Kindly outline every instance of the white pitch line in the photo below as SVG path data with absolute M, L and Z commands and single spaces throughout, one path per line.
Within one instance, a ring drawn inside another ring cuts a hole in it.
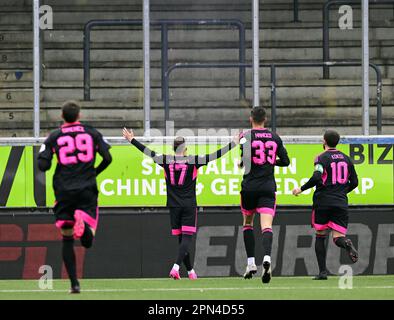
M 336 287 L 240 287 L 227 287 L 225 288 L 156 288 L 134 289 L 83 289 L 82 292 L 112 292 L 156 292 L 179 291 L 194 291 L 198 292 L 211 291 L 219 291 L 252 290 L 312 290 L 316 289 L 323 290 L 343 290 Z M 3 290 L 0 290 L 0 293 L 50 293 L 59 292 L 63 293 L 68 291 L 66 290 L 43 290 L 39 289 L 23 290 L 18 290 L 7 289 Z M 394 289 L 394 286 L 359 286 L 357 287 L 353 287 L 353 289 Z M 350 290 L 348 289 L 343 291 Z
M 109 282 L 128 281 L 137 282 L 144 281 L 142 282 L 149 281 L 172 281 L 168 278 L 124 278 L 102 279 L 92 279 L 87 278 L 81 280 L 87 283 L 92 281 L 97 282 Z M 206 281 L 238 280 L 243 280 L 243 276 L 236 277 L 208 277 L 200 278 L 201 280 Z M 295 276 L 275 277 L 275 280 L 288 280 L 293 281 L 302 280 L 306 279 L 307 280 L 312 278 L 312 274 L 311 276 Z M 360 279 L 367 279 L 372 280 L 381 278 L 386 279 L 388 275 L 374 275 L 364 276 L 356 276 L 353 278 L 357 280 Z M 68 281 L 65 279 L 53 279 L 53 283 Z M 15 280 L 0 280 L 0 285 L 2 281 L 12 282 L 18 282 L 22 281 L 17 279 Z M 334 275 L 329 278 L 332 279 L 336 279 L 340 277 L 338 275 Z M 35 280 L 22 280 L 28 282 L 36 282 L 39 280 Z

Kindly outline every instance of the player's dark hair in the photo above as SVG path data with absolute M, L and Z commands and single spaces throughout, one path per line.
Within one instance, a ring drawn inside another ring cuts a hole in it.
M 175 153 L 181 153 L 185 150 L 186 146 L 185 139 L 182 137 L 178 137 L 174 139 L 173 149 Z
M 340 136 L 338 132 L 334 130 L 327 130 L 324 134 L 324 139 L 329 148 L 335 148 L 339 142 L 340 138 Z
M 266 119 L 266 112 L 265 108 L 261 107 L 253 107 L 251 113 L 251 117 L 254 123 L 260 124 L 264 122 Z
M 78 103 L 74 101 L 68 101 L 64 103 L 62 107 L 62 115 L 65 122 L 70 123 L 76 122 L 80 113 L 80 107 Z

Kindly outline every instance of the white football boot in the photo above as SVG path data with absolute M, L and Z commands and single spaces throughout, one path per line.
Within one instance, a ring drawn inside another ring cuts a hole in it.
M 265 283 L 269 283 L 271 279 L 272 275 L 271 268 L 271 257 L 267 255 L 265 257 L 264 255 L 262 270 L 262 282 Z
M 250 279 L 254 276 L 253 275 L 257 273 L 257 266 L 254 264 L 250 264 L 252 265 L 247 265 L 246 270 L 243 277 L 245 278 L 243 279 Z

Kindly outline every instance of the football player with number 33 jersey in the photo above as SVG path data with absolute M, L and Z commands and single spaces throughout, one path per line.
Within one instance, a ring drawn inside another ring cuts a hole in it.
M 263 255 L 263 262 L 262 283 L 269 283 L 271 279 L 271 254 L 273 237 L 272 228 L 273 219 L 275 215 L 276 205 L 276 184 L 274 176 L 274 166 L 288 166 L 290 162 L 285 148 L 280 137 L 264 127 L 266 119 L 266 112 L 264 108 L 260 107 L 254 107 L 251 112 L 250 121 L 252 125 L 252 129 L 244 134 L 240 141 L 242 154 L 242 159 L 241 166 L 244 167 L 245 171 L 242 183 L 241 198 L 241 209 L 243 216 L 243 230 L 244 242 L 248 260 L 244 278 L 249 279 L 258 271 L 255 262 L 255 242 L 253 228 L 254 217 L 256 213 L 260 214 L 260 225 L 262 233 Z

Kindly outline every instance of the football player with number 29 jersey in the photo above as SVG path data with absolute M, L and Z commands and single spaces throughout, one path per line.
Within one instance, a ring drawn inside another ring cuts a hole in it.
M 41 171 L 46 171 L 50 169 L 53 155 L 57 155 L 57 164 L 53 179 L 53 186 L 56 200 L 54 210 L 56 225 L 61 231 L 63 238 L 62 257 L 71 282 L 71 293 L 80 293 L 80 288 L 76 272 L 76 261 L 74 249 L 74 239 L 80 239 L 82 247 L 91 248 L 98 223 L 98 190 L 96 180 L 96 176 L 106 169 L 113 159 L 109 151 L 110 147 L 104 140 L 101 134 L 94 128 L 78 121 L 80 117 L 80 107 L 75 101 L 67 101 L 62 108 L 62 116 L 65 122 L 60 128 L 52 132 L 41 147 L 38 157 L 38 166 Z M 97 152 L 104 158 L 98 167 L 94 168 Z
M 244 242 L 247 255 L 247 267 L 243 278 L 250 279 L 257 271 L 257 267 L 255 263 L 255 241 L 253 227 L 254 216 L 257 212 L 260 216 L 260 225 L 262 233 L 263 255 L 263 260 L 262 283 L 269 283 L 271 279 L 271 256 L 273 236 L 272 229 L 272 224 L 276 209 L 276 184 L 274 176 L 274 166 L 288 166 L 290 162 L 285 148 L 280 137 L 275 133 L 270 131 L 264 127 L 266 119 L 266 112 L 264 108 L 260 107 L 254 107 L 251 112 L 250 121 L 252 125 L 252 129 L 244 134 L 240 140 L 242 156 L 242 160 L 241 165 L 245 170 L 242 183 L 241 198 L 241 209 L 243 216 L 243 230 Z
M 345 250 L 353 263 L 358 262 L 358 254 L 350 239 L 346 237 L 348 221 L 348 199 L 347 194 L 353 190 L 358 186 L 358 178 L 353 164 L 351 160 L 347 155 L 336 149 L 336 147 L 340 140 L 340 136 L 335 130 L 327 130 L 324 135 L 324 142 L 323 147 L 325 151 L 317 156 L 314 162 L 315 170 L 309 181 L 301 187 L 293 190 L 293 194 L 297 196 L 304 191 L 316 186 L 313 198 L 312 225 L 316 232 L 315 253 L 316 253 L 319 269 L 319 275 L 314 278 L 314 280 L 327 280 L 326 259 L 326 240 L 329 233 L 332 233 L 334 243 L 339 247 Z

